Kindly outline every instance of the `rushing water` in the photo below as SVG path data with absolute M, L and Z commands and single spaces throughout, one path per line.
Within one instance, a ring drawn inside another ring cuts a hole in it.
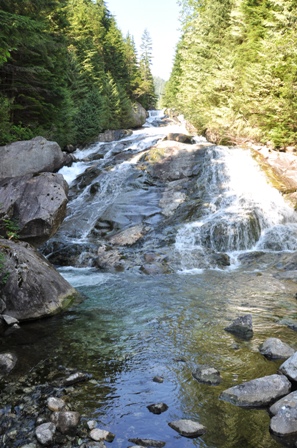
M 27 374 L 33 368 L 38 371 L 39 361 L 48 360 L 49 370 L 61 369 L 62 366 L 92 373 L 92 381 L 78 386 L 69 398 L 72 408 L 79 411 L 85 420 L 95 418 L 100 426 L 113 432 L 117 436 L 108 446 L 120 448 L 131 446 L 127 439 L 135 437 L 163 440 L 169 448 L 197 447 L 218 448 L 275 448 L 280 445 L 269 435 L 269 417 L 266 410 L 245 410 L 219 400 L 220 391 L 241 382 L 276 372 L 280 362 L 266 360 L 258 351 L 259 344 L 269 337 L 278 337 L 297 349 L 296 333 L 285 325 L 285 321 L 297 319 L 295 285 L 278 280 L 269 271 L 245 270 L 236 262 L 238 254 L 259 249 L 271 252 L 286 250 L 296 251 L 296 215 L 285 203 L 280 195 L 268 185 L 247 152 L 218 147 L 209 150 L 201 178 L 203 207 L 201 219 L 178 227 L 174 250 L 181 260 L 179 269 L 172 274 L 145 276 L 136 271 L 104 273 L 92 268 L 63 267 L 59 270 L 67 280 L 86 296 L 86 300 L 62 315 L 40 322 L 23 324 L 20 330 L 11 334 L 2 340 L 2 349 L 14 350 L 19 358 L 19 364 L 14 376 Z M 67 221 L 73 223 L 72 239 L 87 239 L 96 212 L 114 198 L 125 184 L 126 175 L 131 166 L 130 162 L 109 171 L 111 176 L 95 197 L 96 204 L 85 202 L 84 192 L 74 201 L 79 201 L 78 216 L 69 216 Z M 188 439 L 180 436 L 168 426 L 168 422 L 182 418 L 192 419 L 206 425 L 207 433 L 200 438 Z M 253 315 L 254 337 L 248 341 L 240 340 L 223 330 L 234 318 L 249 313 Z M 200 384 L 191 375 L 196 364 L 207 364 L 220 370 L 223 381 L 218 387 Z M 234 261 L 231 270 L 210 270 L 207 263 L 201 265 L 201 259 L 207 259 L 208 250 L 228 253 Z M 134 134 L 135 153 L 163 136 L 167 129 L 149 127 Z M 145 406 L 159 402 L 167 403 L 169 409 L 160 415 L 151 414 Z M 68 168 L 63 171 L 69 182 L 86 167 L 86 162 L 80 161 L 73 168 L 75 175 Z M 153 381 L 155 375 L 164 377 L 164 382 L 160 384 Z M 78 210 L 75 202 L 69 210 Z M 47 374 L 42 371 L 39 376 L 44 379 Z M 88 151 L 80 156 L 86 158 Z

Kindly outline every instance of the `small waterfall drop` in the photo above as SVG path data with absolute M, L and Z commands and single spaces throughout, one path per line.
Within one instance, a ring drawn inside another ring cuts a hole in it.
M 250 155 L 249 151 L 238 148 L 231 148 L 215 146 L 208 149 L 200 175 L 197 180 L 198 187 L 201 192 L 201 219 L 188 223 L 181 227 L 176 236 L 175 249 L 181 259 L 182 270 L 201 269 L 215 267 L 214 254 L 223 253 L 228 254 L 234 267 L 237 258 L 241 253 L 249 251 L 292 251 L 297 250 L 297 215 L 292 208 L 287 205 L 280 193 L 268 184 L 264 174 Z

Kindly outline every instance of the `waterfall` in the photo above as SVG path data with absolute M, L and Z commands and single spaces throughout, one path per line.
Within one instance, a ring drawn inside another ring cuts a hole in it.
M 297 250 L 297 214 L 286 203 L 280 193 L 268 184 L 264 174 L 251 156 L 249 151 L 237 148 L 216 147 L 208 148 L 201 172 L 197 180 L 198 189 L 201 193 L 202 207 L 201 217 L 198 221 L 187 223 L 180 228 L 176 236 L 175 249 L 181 259 L 182 269 L 205 268 L 212 267 L 213 253 L 227 253 L 234 262 L 238 255 L 247 251 L 292 251 Z

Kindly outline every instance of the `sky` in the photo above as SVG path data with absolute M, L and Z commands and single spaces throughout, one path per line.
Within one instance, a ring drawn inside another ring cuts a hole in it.
M 141 38 L 145 29 L 147 29 L 152 40 L 152 53 L 153 57 L 151 70 L 153 75 L 168 80 L 172 68 L 176 45 L 180 37 L 179 8 L 176 0 L 106 0 L 106 4 L 108 9 L 115 18 L 118 26 L 125 38 L 128 32 L 134 37 L 134 40 L 139 55 L 140 51 Z

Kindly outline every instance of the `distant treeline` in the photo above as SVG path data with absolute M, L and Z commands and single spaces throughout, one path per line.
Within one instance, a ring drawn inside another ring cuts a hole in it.
M 210 137 L 212 141 L 224 143 L 240 143 L 246 139 L 269 143 L 276 148 L 297 144 L 297 0 L 179 0 L 182 9 L 183 33 L 177 47 L 173 70 L 163 98 L 163 106 L 174 107 L 184 114 L 196 127 L 198 131 Z
M 106 129 L 114 129 L 129 126 L 133 104 L 136 100 L 147 109 L 155 107 L 156 99 L 151 71 L 151 41 L 147 29 L 143 35 L 141 54 L 138 59 L 133 38 L 129 35 L 123 38 L 114 18 L 108 10 L 103 0 L 0 0 L 0 145 L 16 140 L 28 139 L 38 135 L 58 141 L 62 147 L 67 144 L 82 144 L 90 142 L 97 134 Z

